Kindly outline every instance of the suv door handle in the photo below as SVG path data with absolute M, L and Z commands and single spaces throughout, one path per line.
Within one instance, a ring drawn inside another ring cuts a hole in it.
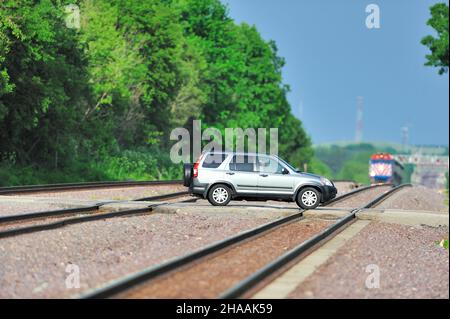
M 268 177 L 268 174 L 260 174 L 261 177 Z
M 235 173 L 231 172 L 229 172 L 225 174 L 229 175 L 235 175 Z

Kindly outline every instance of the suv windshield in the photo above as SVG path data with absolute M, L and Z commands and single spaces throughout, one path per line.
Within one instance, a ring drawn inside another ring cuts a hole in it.
M 300 172 L 300 170 L 296 168 L 295 168 L 287 162 L 284 160 L 280 158 L 278 158 L 280 162 L 287 166 L 290 169 L 295 172 Z

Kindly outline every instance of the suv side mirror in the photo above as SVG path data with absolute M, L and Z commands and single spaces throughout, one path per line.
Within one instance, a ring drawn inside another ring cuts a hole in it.
M 289 174 L 289 171 L 285 168 L 282 169 L 282 174 L 285 175 Z

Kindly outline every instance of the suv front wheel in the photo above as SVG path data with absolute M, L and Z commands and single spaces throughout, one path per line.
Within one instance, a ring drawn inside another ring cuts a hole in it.
M 298 205 L 299 206 L 304 209 L 314 209 L 318 207 L 320 203 L 321 195 L 321 193 L 317 190 L 316 189 L 311 187 L 308 187 L 303 189 L 298 193 L 296 201 Z
M 208 200 L 212 205 L 217 206 L 225 206 L 230 202 L 232 193 L 230 188 L 224 185 L 220 184 L 216 185 L 211 188 L 208 194 Z

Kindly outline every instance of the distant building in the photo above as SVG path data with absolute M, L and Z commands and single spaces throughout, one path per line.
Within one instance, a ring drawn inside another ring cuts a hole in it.
M 416 154 L 412 154 L 410 155 L 396 155 L 395 157 L 397 161 L 404 165 L 407 164 L 411 164 L 415 166 L 414 171 L 411 177 L 411 183 L 424 186 L 435 189 L 442 189 L 446 188 L 446 174 L 449 170 L 449 156 L 440 156 Z

